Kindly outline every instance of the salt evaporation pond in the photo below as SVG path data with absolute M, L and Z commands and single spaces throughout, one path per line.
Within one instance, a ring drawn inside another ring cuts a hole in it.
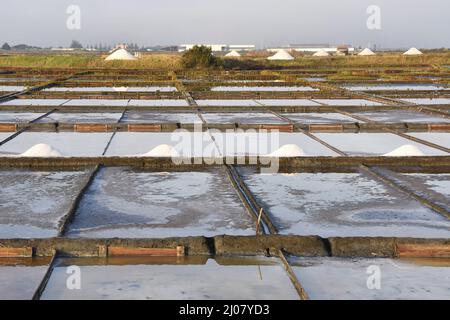
M 315 136 L 329 144 L 351 156 L 379 156 L 387 154 L 403 146 L 413 146 L 419 149 L 425 156 L 445 156 L 449 153 L 433 148 L 427 146 L 396 135 L 388 133 L 314 133 Z M 401 154 L 397 154 L 397 156 L 401 156 Z
M 348 116 L 337 113 L 283 113 L 282 115 L 286 117 L 295 122 L 303 124 L 320 124 L 341 123 L 349 123 L 362 122 Z
M 24 132 L 0 147 L 0 155 L 16 156 L 25 152 L 34 146 L 41 144 L 45 144 L 57 150 L 65 157 L 94 157 L 102 155 L 113 133 L 85 133 L 63 132 L 56 133 L 52 132 Z
M 141 111 L 138 112 L 134 111 L 127 111 L 121 121 L 121 122 L 126 123 L 181 123 L 185 124 L 202 123 L 202 121 L 195 112 L 190 112 L 163 112 Z
M 386 237 L 447 238 L 450 234 L 450 221 L 397 190 L 386 187 L 382 184 L 360 173 L 321 173 L 259 174 L 249 168 L 239 168 L 249 189 L 256 197 L 259 202 L 268 212 L 281 234 L 300 235 L 318 235 L 324 237 L 350 237 L 354 236 L 369 237 L 381 236 Z
M 424 262 L 420 261 L 377 258 L 373 259 L 361 258 L 352 259 L 330 258 L 326 257 L 320 258 L 299 258 L 291 257 L 290 260 L 295 274 L 300 280 L 303 287 L 311 299 L 316 300 L 435 300 L 447 300 L 450 295 L 450 261 L 446 259 L 436 259 Z M 374 273 L 374 267 L 381 271 L 380 289 L 369 289 L 367 285 L 369 276 Z
M 0 170 L 0 239 L 11 238 L 42 238 L 53 237 L 58 234 L 58 224 L 64 215 L 68 213 L 69 209 L 82 187 L 83 182 L 87 179 L 85 171 L 42 171 L 20 170 Z
M 70 100 L 66 99 L 14 99 L 4 102 L 0 102 L 1 107 L 2 106 L 61 106 L 68 102 Z
M 219 149 L 221 155 L 226 156 L 238 156 L 249 155 L 253 156 L 260 155 L 267 155 L 276 151 L 284 145 L 294 145 L 304 152 L 304 156 L 338 156 L 338 154 L 327 148 L 318 142 L 302 133 L 273 133 L 267 132 L 267 134 L 254 132 L 236 133 L 222 133 L 214 132 L 212 134 Z M 288 157 L 293 155 L 286 154 L 287 158 Z
M 137 157 L 142 156 L 160 145 L 168 145 L 173 147 L 181 157 L 215 157 L 219 156 L 218 151 L 213 141 L 207 132 L 184 132 L 166 133 L 154 133 L 132 132 L 119 132 L 114 136 L 105 156 L 126 156 Z M 172 155 L 165 155 L 169 157 Z
M 324 104 L 332 106 L 379 106 L 383 105 L 381 103 L 363 99 L 314 99 L 312 100 L 321 104 Z
M 207 123 L 214 124 L 232 124 L 236 123 L 245 124 L 285 124 L 288 122 L 273 114 L 260 112 L 250 113 L 245 112 L 239 113 L 225 113 L 219 112 L 217 113 L 202 113 L 203 118 L 205 119 Z
M 99 113 L 71 113 L 55 112 L 43 118 L 38 121 L 40 123 L 114 123 L 118 122 L 122 114 L 123 113 L 105 113 L 107 112 Z
M 0 85 L 0 92 L 17 92 L 22 91 L 26 89 L 28 89 L 24 86 L 4 86 Z
M 145 261 L 126 264 L 126 260 L 113 264 L 116 260 L 112 257 L 107 260 L 99 260 L 97 265 L 90 263 L 88 259 L 65 259 L 58 262 L 43 294 L 42 299 L 56 299 L 75 300 L 79 299 L 106 300 L 164 300 L 168 299 L 181 300 L 246 300 L 250 299 L 265 300 L 299 300 L 298 295 L 279 260 L 273 258 L 253 257 L 233 257 L 209 258 L 187 257 L 182 260 L 175 260 L 171 263 L 168 259 L 149 258 Z M 66 285 L 67 277 L 66 270 L 69 265 L 81 266 L 82 284 L 81 290 L 68 290 Z
M 427 91 L 444 90 L 448 90 L 448 87 L 431 84 L 392 84 L 384 85 L 378 84 L 376 85 L 354 85 L 342 86 L 346 89 L 352 91 Z
M 388 123 L 404 123 L 402 122 L 411 123 L 446 123 L 450 122 L 450 119 L 442 117 L 430 115 L 425 113 L 417 112 L 406 110 L 379 110 L 375 111 L 359 112 L 354 113 L 355 115 L 365 117 L 373 121 Z
M 211 91 L 224 92 L 246 92 L 244 91 L 251 92 L 295 92 L 299 91 L 303 92 L 310 91 L 319 91 L 319 89 L 311 88 L 313 87 L 303 86 L 290 87 L 286 86 L 219 86 L 211 88 Z
M 244 107 L 253 106 L 251 107 L 258 106 L 262 106 L 259 104 L 254 100 L 196 100 L 197 104 L 200 106 L 229 106 Z
M 47 264 L 49 263 L 48 259 L 36 258 L 13 259 L 9 258 L 0 258 L 0 300 L 31 300 L 36 290 L 44 277 L 48 267 Z
M 401 101 L 408 102 L 416 104 L 431 105 L 445 105 L 450 104 L 450 99 L 444 98 L 402 98 Z
M 175 92 L 178 90 L 174 87 L 169 86 L 159 87 L 152 86 L 140 87 L 128 87 L 125 86 L 121 87 L 54 87 L 45 89 L 42 91 L 53 92 L 159 92 Z
M 408 135 L 430 142 L 437 145 L 445 147 L 450 149 L 450 133 L 442 132 L 430 133 L 432 132 L 421 132 L 419 133 L 408 133 Z M 447 155 L 449 155 L 448 152 Z
M 258 104 L 266 106 L 318 106 L 319 104 L 311 100 L 307 99 L 263 99 L 259 100 L 256 100 Z
M 38 118 L 39 117 L 44 115 L 44 113 L 19 112 L 10 112 L 4 111 L 6 112 L 0 112 L 0 123 L 27 123 Z
M 218 167 L 199 172 L 153 172 L 127 168 L 110 167 L 101 169 L 92 184 L 84 195 L 81 201 L 68 232 L 69 237 L 102 238 L 118 237 L 123 238 L 156 238 L 194 236 L 212 236 L 224 234 L 233 235 L 255 235 L 254 223 L 226 175 L 225 169 Z

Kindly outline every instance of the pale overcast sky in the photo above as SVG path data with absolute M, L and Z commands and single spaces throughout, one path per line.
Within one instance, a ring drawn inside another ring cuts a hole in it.
M 283 0 L 127 0 L 1 0 L 0 41 L 12 44 L 24 43 L 41 46 L 68 46 L 73 38 L 85 44 L 128 42 L 133 42 L 144 45 L 195 43 L 255 44 L 259 47 L 292 44 L 312 43 L 349 44 L 357 46 L 378 45 L 397 48 L 415 46 L 421 48 L 450 47 L 450 0 Z M 68 5 L 78 5 L 81 10 L 81 30 L 70 30 L 65 26 L 68 16 L 66 12 Z M 381 10 L 381 30 L 369 30 L 366 25 L 368 15 L 365 10 L 371 5 L 378 5 Z

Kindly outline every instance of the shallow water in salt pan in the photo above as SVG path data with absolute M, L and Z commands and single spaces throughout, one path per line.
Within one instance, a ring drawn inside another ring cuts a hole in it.
M 356 115 L 365 117 L 373 121 L 388 123 L 399 123 L 403 122 L 416 123 L 446 123 L 450 122 L 450 119 L 438 116 L 434 116 L 424 113 L 405 110 L 379 110 L 375 111 L 360 112 L 354 113 Z
M 244 113 L 202 113 L 202 115 L 207 122 L 211 124 L 232 124 L 236 123 L 245 124 L 282 124 L 288 122 L 270 113 L 258 113 L 256 112 L 252 113 L 248 113 L 242 112 Z
M 36 119 L 41 116 L 45 114 L 43 113 L 39 113 L 19 112 L 11 112 L 3 111 L 5 112 L 0 112 L 0 123 L 26 123 Z
M 250 169 L 240 168 L 245 180 L 251 191 L 270 214 L 282 234 L 307 235 L 318 235 L 324 237 L 370 236 L 433 238 L 450 237 L 450 222 L 442 216 L 434 212 L 396 190 L 388 188 L 377 181 L 358 173 L 307 173 L 281 174 L 257 174 Z
M 348 116 L 337 113 L 283 113 L 282 115 L 298 123 L 307 124 L 318 124 L 339 123 L 349 123 L 362 122 Z
M 155 238 L 177 236 L 211 236 L 223 234 L 238 235 L 251 235 L 255 234 L 253 221 L 249 215 L 227 177 L 222 167 L 209 169 L 201 172 L 150 172 L 135 170 L 128 168 L 105 168 L 100 171 L 84 196 L 80 204 L 68 233 L 72 237 L 96 237 Z

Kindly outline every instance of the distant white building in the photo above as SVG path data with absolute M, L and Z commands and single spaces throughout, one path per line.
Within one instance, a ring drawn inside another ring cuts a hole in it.
M 348 45 L 344 45 L 334 46 L 326 44 L 314 44 L 298 45 L 295 44 L 284 47 L 266 49 L 270 52 L 276 52 L 282 50 L 301 52 L 310 53 L 314 53 L 320 51 L 324 51 L 330 53 L 334 53 L 341 52 L 345 51 L 349 53 L 353 53 L 356 49 Z
M 214 52 L 241 51 L 253 51 L 257 48 L 256 47 L 255 45 L 236 45 L 216 44 L 184 44 L 180 45 L 178 50 L 179 52 L 183 52 L 191 49 L 195 46 L 202 46 L 202 45 L 210 48 Z

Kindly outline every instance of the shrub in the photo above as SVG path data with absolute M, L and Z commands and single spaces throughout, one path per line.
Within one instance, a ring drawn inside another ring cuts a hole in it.
M 199 69 L 217 67 L 220 65 L 220 60 L 213 55 L 211 48 L 204 46 L 194 46 L 193 48 L 185 52 L 182 57 L 182 64 L 184 68 L 195 68 Z

